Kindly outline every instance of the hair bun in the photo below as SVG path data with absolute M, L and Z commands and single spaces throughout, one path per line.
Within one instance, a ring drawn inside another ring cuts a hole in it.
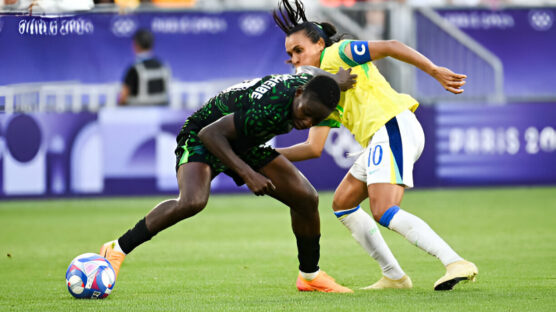
M 334 36 L 337 32 L 337 31 L 336 27 L 332 24 L 327 22 L 321 22 L 320 25 L 327 36 L 330 37 Z

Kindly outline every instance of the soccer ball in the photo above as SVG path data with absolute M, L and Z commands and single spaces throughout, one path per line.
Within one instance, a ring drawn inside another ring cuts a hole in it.
M 111 265 L 107 259 L 97 254 L 91 253 L 87 253 L 78 256 L 71 261 L 66 273 L 66 283 L 70 294 L 76 298 L 93 298 L 102 299 L 107 297 L 111 292 L 115 283 L 115 273 Z

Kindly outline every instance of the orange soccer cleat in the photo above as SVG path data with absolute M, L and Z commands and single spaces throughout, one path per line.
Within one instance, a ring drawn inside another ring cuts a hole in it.
M 337 283 L 336 283 L 334 279 L 328 275 L 324 271 L 320 271 L 316 277 L 310 281 L 303 278 L 300 273 L 297 279 L 296 285 L 299 291 L 315 291 L 324 292 L 347 293 L 351 293 L 354 291 Z
M 116 241 L 111 241 L 106 243 L 101 247 L 100 251 L 100 255 L 104 257 L 109 261 L 113 268 L 116 276 L 117 277 L 120 267 L 123 262 L 125 258 L 125 254 L 122 252 L 114 250 L 114 247 L 116 243 Z

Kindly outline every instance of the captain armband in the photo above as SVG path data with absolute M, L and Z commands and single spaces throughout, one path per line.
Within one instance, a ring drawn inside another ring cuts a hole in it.
M 369 48 L 368 45 L 368 41 L 351 41 L 350 43 L 350 47 L 353 60 L 359 64 L 364 64 L 371 61 L 372 60 L 370 54 Z

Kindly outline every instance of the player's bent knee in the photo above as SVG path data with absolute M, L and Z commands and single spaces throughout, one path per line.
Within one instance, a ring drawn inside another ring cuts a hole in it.
M 344 195 L 336 193 L 334 196 L 333 200 L 332 205 L 333 210 L 336 211 L 345 210 L 353 208 L 351 205 L 347 204 L 345 204 L 349 202 L 348 198 Z
M 288 189 L 287 193 L 289 198 L 295 199 L 295 202 L 299 202 L 301 201 L 307 204 L 311 204 L 318 205 L 318 193 L 314 187 L 304 178 L 300 178 L 292 181 L 291 182 L 294 187 Z
M 396 203 L 391 202 L 387 202 L 378 198 L 374 197 L 370 197 L 369 200 L 370 205 L 372 214 L 375 221 L 379 222 L 385 212 L 391 207 L 397 205 Z
M 299 193 L 295 197 L 295 201 L 291 202 L 290 208 L 295 210 L 299 212 L 305 213 L 312 212 L 310 213 L 318 212 L 318 204 L 319 200 L 317 191 L 313 188 L 309 188 L 304 191 Z
M 377 222 L 379 222 L 382 217 L 384 213 L 384 211 L 377 211 L 371 210 L 373 217 L 373 219 Z
M 182 219 L 190 217 L 198 213 L 204 209 L 207 203 L 207 200 L 206 200 L 187 199 L 189 200 L 178 200 L 178 204 L 176 208 L 175 212 L 180 219 Z
M 310 189 L 309 187 L 305 193 L 304 199 L 308 202 L 310 206 L 314 207 L 318 207 L 319 197 L 318 198 L 318 193 L 315 189 L 311 187 Z

